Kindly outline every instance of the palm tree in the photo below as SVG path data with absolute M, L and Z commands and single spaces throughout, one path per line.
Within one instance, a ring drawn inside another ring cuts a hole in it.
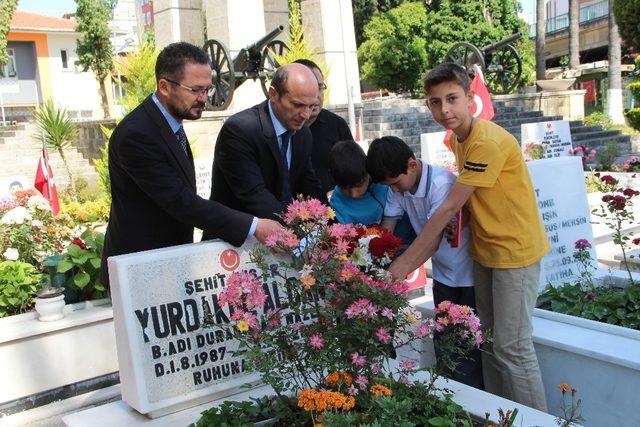
M 613 10 L 613 4 L 614 0 L 609 0 L 609 17 L 608 28 L 609 32 L 608 37 L 609 53 L 608 76 L 608 85 L 606 101 L 606 112 L 611 117 L 613 124 L 625 124 L 623 112 L 622 87 L 621 80 L 621 42 L 617 24 L 614 17 Z
M 73 200 L 77 200 L 77 194 L 72 172 L 67 161 L 64 149 L 70 146 L 72 142 L 76 140 L 77 134 L 77 129 L 75 125 L 68 115 L 66 109 L 56 107 L 50 98 L 45 103 L 38 107 L 35 112 L 35 120 L 39 133 L 33 136 L 39 140 L 42 133 L 47 143 L 58 152 L 62 160 L 68 175 L 70 193 Z
M 579 37 L 579 23 L 580 19 L 579 17 L 580 13 L 579 0 L 569 0 L 569 18 L 570 22 L 569 29 L 569 70 L 576 70 L 580 64 Z
M 546 36 L 545 13 L 545 9 L 544 0 L 536 0 L 536 73 L 536 80 L 542 80 L 546 79 L 546 65 L 545 52 Z

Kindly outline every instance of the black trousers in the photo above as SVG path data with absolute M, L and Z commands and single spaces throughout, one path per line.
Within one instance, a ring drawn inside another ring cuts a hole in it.
M 484 388 L 481 358 L 481 353 L 479 349 L 474 349 L 468 356 L 468 358 L 454 359 L 458 366 L 454 372 L 445 372 L 444 375 L 449 378 L 467 385 L 483 390 Z M 451 287 L 434 280 L 433 291 L 434 302 L 436 307 L 442 302 L 446 300 L 459 305 L 467 305 L 475 310 L 475 295 L 473 287 Z M 438 334 L 436 333 L 434 337 L 434 346 L 437 358 L 441 353 L 438 344 Z

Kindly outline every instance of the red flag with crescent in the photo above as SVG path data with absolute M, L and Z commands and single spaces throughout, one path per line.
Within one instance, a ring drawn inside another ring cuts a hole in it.
M 43 146 L 42 154 L 39 160 L 35 180 L 34 187 L 41 192 L 44 198 L 49 201 L 54 217 L 58 213 L 60 208 L 58 196 L 52 169 L 50 165 L 46 148 Z

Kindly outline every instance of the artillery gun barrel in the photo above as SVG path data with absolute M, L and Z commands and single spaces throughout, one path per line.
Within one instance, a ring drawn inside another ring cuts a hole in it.
M 480 49 L 485 54 L 496 50 L 502 47 L 520 39 L 521 35 L 519 32 L 514 34 L 496 42 L 485 46 Z
M 284 26 L 278 25 L 270 32 L 257 41 L 251 44 L 244 48 L 246 50 L 252 53 L 256 52 L 260 52 L 264 47 L 284 30 Z

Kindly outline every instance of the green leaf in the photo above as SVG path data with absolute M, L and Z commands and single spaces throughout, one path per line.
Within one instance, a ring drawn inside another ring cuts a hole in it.
M 83 271 L 80 272 L 74 275 L 73 279 L 74 285 L 80 289 L 82 289 L 89 283 L 90 279 L 90 275 Z
M 90 262 L 93 267 L 97 269 L 100 268 L 101 264 L 101 259 L 97 257 L 92 257 L 91 259 L 90 257 Z
M 68 259 L 64 259 L 58 264 L 57 271 L 57 272 L 62 273 L 66 272 L 73 268 L 74 264 L 70 261 Z

